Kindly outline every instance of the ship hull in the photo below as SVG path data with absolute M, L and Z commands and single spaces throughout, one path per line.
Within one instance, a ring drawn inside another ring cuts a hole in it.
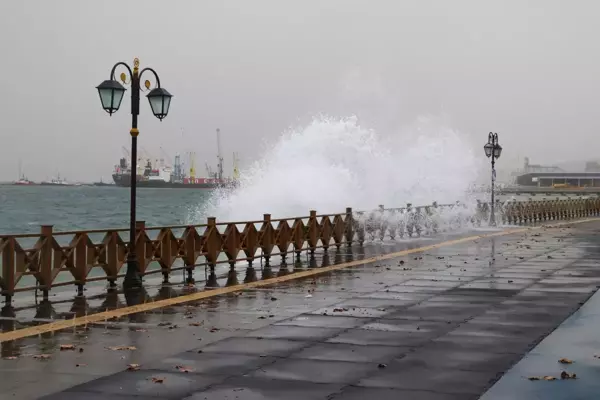
M 158 180 L 142 180 L 138 177 L 136 188 L 162 188 L 185 189 L 197 189 L 212 190 L 229 186 L 218 183 L 191 183 L 169 182 Z M 113 174 L 113 179 L 116 185 L 122 187 L 131 187 L 130 175 L 121 174 L 123 175 Z

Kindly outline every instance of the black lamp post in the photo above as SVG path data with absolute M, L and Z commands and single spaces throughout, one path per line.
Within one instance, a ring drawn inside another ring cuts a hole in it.
M 494 211 L 495 203 L 494 197 L 495 191 L 494 189 L 495 185 L 496 174 L 495 167 L 495 160 L 499 158 L 502 152 L 502 148 L 498 142 L 498 133 L 494 133 L 490 132 L 488 136 L 488 143 L 486 143 L 484 147 L 485 155 L 489 158 L 491 158 L 491 167 L 492 171 L 491 182 L 491 209 L 489 223 L 490 226 L 496 226 L 495 215 L 495 209 Z
M 156 80 L 156 87 L 150 91 L 147 95 L 153 114 L 161 121 L 167 116 L 172 96 L 169 92 L 161 87 L 158 75 L 152 68 L 145 68 L 139 71 L 139 60 L 135 57 L 133 71 L 125 62 L 119 62 L 113 66 L 110 75 L 110 79 L 104 81 L 97 87 L 103 109 L 112 116 L 119 108 L 125 92 L 125 87 L 115 79 L 115 71 L 117 67 L 122 66 L 126 68 L 129 73 L 129 80 L 131 84 L 131 107 L 132 123 L 130 131 L 131 139 L 131 151 L 130 218 L 130 236 L 128 250 L 126 275 L 123 283 L 124 289 L 132 289 L 141 288 L 142 282 L 135 250 L 136 234 L 136 194 L 137 172 L 137 137 L 139 133 L 138 126 L 138 119 L 140 104 L 140 91 L 144 89 L 140 85 L 141 76 L 147 71 L 151 71 Z M 127 74 L 121 73 L 120 78 L 123 83 L 127 83 Z M 145 88 L 149 91 L 151 84 L 147 79 L 144 84 Z

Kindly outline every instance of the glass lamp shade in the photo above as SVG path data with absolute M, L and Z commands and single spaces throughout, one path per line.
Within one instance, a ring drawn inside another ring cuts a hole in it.
M 119 108 L 126 90 L 120 83 L 114 80 L 105 80 L 99 85 L 97 87 L 103 109 L 111 115 L 116 112 Z
M 147 97 L 149 101 L 153 114 L 160 120 L 164 119 L 168 113 L 172 96 L 166 89 L 160 88 L 155 88 L 148 93 Z

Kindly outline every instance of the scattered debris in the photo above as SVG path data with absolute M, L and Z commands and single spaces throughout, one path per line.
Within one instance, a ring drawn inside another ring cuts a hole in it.
M 192 368 L 184 366 L 183 366 L 178 365 L 174 367 L 180 372 L 187 373 L 195 371 Z
M 216 332 L 217 332 L 221 329 L 214 327 L 212 327 L 209 332 L 213 333 Z
M 574 362 L 571 360 L 566 358 L 562 358 L 558 360 L 559 363 L 564 364 L 571 364 Z
M 402 260 L 400 260 L 399 263 L 399 265 L 404 265 L 405 262 Z
M 537 376 L 533 376 L 528 378 L 531 381 L 536 381 L 541 380 L 552 381 L 556 380 L 556 378 L 552 376 L 545 376 L 541 377 Z
M 160 384 L 164 383 L 165 378 L 163 377 L 152 377 L 152 382 L 155 383 L 162 383 Z
M 119 351 L 128 350 L 132 351 L 138 349 L 134 346 L 111 346 L 106 348 L 113 351 Z
M 169 326 L 173 324 L 170 322 L 162 322 L 157 325 L 160 327 Z
M 46 360 L 51 358 L 51 355 L 47 354 L 40 354 L 36 355 L 33 355 L 33 358 L 36 359 Z
M 383 363 L 379 363 L 381 364 L 378 364 L 378 368 L 382 369 L 387 367 L 387 365 Z
M 127 366 L 127 370 L 132 371 L 136 371 L 140 370 L 140 364 L 128 364 Z
M 577 379 L 576 374 L 574 373 L 569 373 L 565 371 L 562 371 L 560 376 L 562 380 L 571 379 Z
M 202 326 L 204 323 L 204 321 L 200 321 L 202 322 L 195 322 L 189 323 L 189 326 L 197 326 L 195 327 Z
M 75 350 L 75 346 L 72 344 L 64 344 L 60 345 L 60 351 L 71 350 Z
M 272 301 L 276 301 L 279 300 L 275 297 L 271 297 L 270 300 Z

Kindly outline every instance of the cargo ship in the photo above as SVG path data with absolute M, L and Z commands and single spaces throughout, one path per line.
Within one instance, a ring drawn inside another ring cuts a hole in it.
M 206 165 L 207 173 L 208 177 L 196 177 L 195 171 L 194 152 L 189 153 L 190 160 L 189 175 L 185 174 L 185 169 L 180 155 L 176 155 L 174 162 L 172 167 L 166 163 L 165 158 L 151 160 L 153 159 L 149 157 L 145 158 L 138 158 L 136 180 L 137 187 L 142 188 L 171 188 L 194 189 L 204 189 L 233 188 L 237 186 L 239 174 L 237 164 L 237 157 L 234 152 L 233 178 L 225 178 L 223 172 L 223 157 L 221 156 L 220 141 L 220 130 L 217 128 L 217 135 L 218 151 L 217 158 L 218 162 L 217 167 L 217 172 L 213 173 L 210 167 Z M 115 185 L 128 188 L 131 184 L 131 166 L 127 157 L 123 157 L 115 168 L 112 176 Z

